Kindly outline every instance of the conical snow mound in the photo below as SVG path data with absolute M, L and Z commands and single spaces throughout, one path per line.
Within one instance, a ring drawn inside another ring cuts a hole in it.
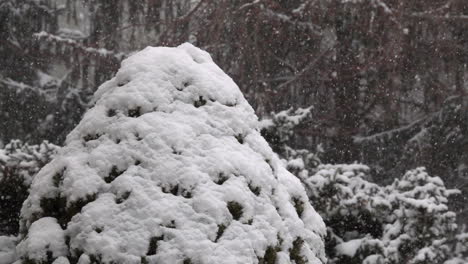
M 151 263 L 211 263 L 320 263 L 324 261 L 323 236 L 326 230 L 321 219 L 308 202 L 306 194 L 298 179 L 286 171 L 259 132 L 257 118 L 235 83 L 215 65 L 208 54 L 187 43 L 176 48 L 147 48 L 125 60 L 116 77 L 101 86 L 95 94 L 95 106 L 86 113 L 82 121 L 68 136 L 66 145 L 52 162 L 42 169 L 33 182 L 30 195 L 22 209 L 22 239 L 16 250 L 21 263 L 53 263 L 57 264 L 120 263 L 130 264 Z

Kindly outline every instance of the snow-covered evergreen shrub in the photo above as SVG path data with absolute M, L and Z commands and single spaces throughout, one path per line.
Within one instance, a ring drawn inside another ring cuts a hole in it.
M 388 216 L 387 221 L 388 223 L 384 229 L 383 239 L 387 247 L 386 257 L 393 263 L 441 263 L 454 257 L 458 257 L 454 254 L 457 233 L 456 214 L 448 210 L 448 200 L 449 196 L 459 192 L 456 190 L 447 190 L 442 180 L 438 177 L 432 177 L 428 175 L 424 168 L 418 168 L 407 172 L 400 180 L 396 179 L 392 185 L 386 187 L 385 191 L 387 199 L 392 205 L 392 214 Z
M 460 188 L 465 198 L 468 194 L 468 95 L 450 97 L 444 102 L 440 110 L 430 114 L 403 127 L 363 137 L 359 136 L 355 137 L 355 143 L 361 150 L 362 161 L 376 170 L 379 177 L 379 182 L 387 184 L 391 183 L 395 175 L 400 175 L 412 168 L 423 165 L 432 174 L 440 176 L 448 186 Z M 468 221 L 468 204 L 461 198 L 458 203 L 452 206 L 453 210 L 462 211 L 462 221 Z
M 309 123 L 312 117 L 311 107 L 305 109 L 301 108 L 295 109 L 291 108 L 277 113 L 273 113 L 270 118 L 264 119 L 261 122 L 261 132 L 275 152 L 279 154 L 289 171 L 300 178 L 301 180 L 305 180 L 309 176 L 309 171 L 315 169 L 321 162 L 320 157 L 323 152 L 321 145 L 319 144 L 313 152 L 302 145 L 298 147 L 295 141 L 295 130 L 307 123 Z
M 369 168 L 363 165 L 354 164 L 350 165 L 320 165 L 317 169 L 315 174 L 308 178 L 306 185 L 314 207 L 321 215 L 327 225 L 328 236 L 326 242 L 327 255 L 330 263 L 364 263 L 369 264 L 390 263 L 394 264 L 401 263 L 466 263 L 468 253 L 466 235 L 462 233 L 456 224 L 456 214 L 448 210 L 448 197 L 458 191 L 446 189 L 440 178 L 429 176 L 424 168 L 418 168 L 407 172 L 401 179 L 397 179 L 390 185 L 383 187 L 367 181 Z
M 6 145 L 3 149 L 0 149 L 0 235 L 17 235 L 19 226 L 18 226 L 20 211 L 22 204 L 28 195 L 28 190 L 34 175 L 46 164 L 50 161 L 57 151 L 59 147 L 45 141 L 37 145 L 29 145 L 18 140 L 13 140 Z
M 95 106 L 88 111 L 81 122 L 67 137 L 66 145 L 55 159 L 43 168 L 34 179 L 29 196 L 22 208 L 20 242 L 17 248 L 18 263 L 26 264 L 61 263 L 263 263 L 321 263 L 325 261 L 323 239 L 325 228 L 322 220 L 309 203 L 307 195 L 299 180 L 286 170 L 258 131 L 259 124 L 253 111 L 233 81 L 216 66 L 208 54 L 187 43 L 176 48 L 147 48 L 125 60 L 115 78 L 103 84 L 95 94 Z
M 368 166 L 357 164 L 349 165 L 319 165 L 315 173 L 305 181 L 310 198 L 314 199 L 313 204 L 326 223 L 328 234 L 326 244 L 328 258 L 331 263 L 362 263 L 362 260 L 370 254 L 378 252 L 382 250 L 379 239 L 382 235 L 384 223 L 382 213 L 386 214 L 391 211 L 391 206 L 386 200 L 381 187 L 366 180 L 369 170 Z

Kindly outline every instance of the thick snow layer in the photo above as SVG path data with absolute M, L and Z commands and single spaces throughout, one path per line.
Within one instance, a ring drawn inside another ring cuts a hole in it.
M 55 218 L 49 217 L 44 217 L 34 222 L 29 228 L 28 236 L 20 242 L 17 248 L 18 253 L 27 259 L 43 261 L 45 263 L 50 258 L 57 258 L 61 256 L 65 256 L 67 254 L 67 250 L 65 242 L 65 234 Z
M 95 106 L 87 112 L 79 125 L 68 135 L 66 145 L 52 162 L 45 166 L 34 179 L 30 195 L 22 209 L 22 232 L 27 235 L 18 247 L 21 258 L 42 258 L 47 250 L 53 249 L 56 264 L 79 259 L 78 263 L 88 263 L 93 260 L 104 263 L 258 263 L 276 259 L 276 263 L 320 263 L 325 261 L 322 237 L 325 233 L 324 222 L 311 206 L 300 181 L 286 170 L 258 131 L 259 123 L 253 111 L 234 82 L 215 64 L 207 53 L 187 44 L 174 48 L 147 48 L 123 61 L 121 68 L 113 79 L 103 84 L 95 94 Z M 37 228 L 45 222 L 57 245 L 46 239 L 43 232 Z
M 14 262 L 15 254 L 15 247 L 17 238 L 12 236 L 0 236 L 0 264 L 10 264 Z
M 341 255 L 346 255 L 352 257 L 355 255 L 358 249 L 361 245 L 363 239 L 354 239 L 337 245 L 336 248 L 337 253 Z

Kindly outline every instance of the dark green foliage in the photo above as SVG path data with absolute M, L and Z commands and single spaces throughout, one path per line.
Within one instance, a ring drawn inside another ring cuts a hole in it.
M 190 258 L 185 258 L 183 262 L 183 264 L 193 264 Z
M 42 211 L 41 217 L 45 217 L 47 216 L 56 218 L 61 227 L 65 229 L 72 218 L 72 217 L 81 212 L 81 209 L 86 205 L 96 199 L 96 194 L 86 196 L 86 197 L 78 199 L 77 201 L 71 202 L 67 207 L 67 198 L 59 194 L 52 198 L 41 198 L 40 204 Z
M 192 197 L 192 192 L 188 190 L 184 189 L 183 191 L 181 191 L 182 198 L 183 197 L 187 199 L 193 198 Z
M 96 133 L 97 134 L 89 134 L 83 137 L 83 140 L 86 142 L 94 140 L 97 140 L 100 136 L 101 138 L 101 135 Z
M 66 198 L 59 195 L 56 196 L 52 198 L 43 198 L 40 200 L 40 204 L 42 211 L 42 217 L 48 216 L 51 217 L 55 217 L 62 228 L 66 228 L 69 219 L 66 216 Z
M 259 264 L 276 264 L 277 254 L 277 250 L 276 248 L 272 246 L 268 246 L 266 250 L 265 255 L 261 258 L 259 258 Z
M 152 255 L 156 255 L 157 253 L 158 245 L 158 241 L 162 241 L 164 240 L 164 236 L 162 235 L 163 236 L 151 237 L 150 240 L 147 253 L 148 256 Z
M 90 260 L 90 264 L 103 264 L 101 259 L 103 258 L 99 255 L 91 255 L 89 256 Z
M 133 109 L 129 109 L 128 112 L 128 116 L 133 118 L 137 118 L 137 117 L 141 116 L 142 112 L 141 114 L 141 107 L 137 107 Z
M 234 220 L 238 220 L 242 217 L 243 213 L 243 206 L 237 202 L 233 201 L 231 201 L 227 203 L 227 207 L 232 216 Z
M 116 179 L 119 176 L 125 172 L 125 170 L 121 171 L 116 167 L 118 166 L 112 166 L 111 170 L 108 175 L 104 179 L 106 183 L 110 183 Z
M 112 117 L 116 115 L 117 113 L 118 112 L 114 109 L 108 109 L 107 113 L 108 117 Z
M 291 261 L 295 261 L 296 264 L 306 264 L 307 262 L 301 254 L 301 250 L 304 242 L 302 238 L 299 237 L 293 241 L 293 245 L 291 249 L 289 250 L 290 258 Z
M 223 224 L 219 224 L 221 225 L 218 225 L 218 229 L 216 237 L 214 242 L 216 242 L 220 239 L 224 232 L 226 228 L 227 227 Z
M 365 209 L 355 214 L 350 213 L 344 216 L 339 216 L 337 215 L 327 218 L 326 221 L 327 226 L 334 230 L 335 234 L 343 236 L 348 232 L 357 232 L 361 234 L 368 234 L 372 237 L 377 238 L 382 236 L 383 230 L 383 224 L 379 216 L 372 214 L 376 212 L 371 212 Z
M 53 181 L 53 185 L 58 188 L 58 187 L 62 185 L 64 177 L 64 173 L 65 169 L 61 171 L 56 173 L 53 177 L 52 179 Z
M 45 141 L 38 145 L 29 145 L 17 140 L 14 140 L 7 144 L 4 149 L 0 149 L 0 153 L 4 153 L 0 157 L 0 235 L 16 235 L 19 230 L 19 215 L 22 204 L 28 195 L 29 184 L 36 173 L 46 164 L 52 159 L 58 149 L 58 147 Z M 54 177 L 54 185 L 57 186 L 61 184 L 62 171 Z
M 216 184 L 221 185 L 230 178 L 223 173 L 219 173 L 218 178 L 215 182 Z
M 197 109 L 198 108 L 205 105 L 208 102 L 202 97 L 204 96 L 199 96 L 199 99 L 195 101 L 194 100 L 194 105 Z
M 120 87 L 124 86 L 130 82 L 131 81 L 125 80 L 120 82 L 116 85 L 119 87 Z
M 21 263 L 26 264 L 52 264 L 54 261 L 54 257 L 53 259 L 52 254 L 49 250 L 46 254 L 47 254 L 47 259 L 43 261 L 34 260 L 29 258 L 26 258 L 22 260 L 23 262 Z
M 244 142 L 244 136 L 241 134 L 239 134 L 235 136 L 236 140 L 241 144 L 245 143 Z
M 304 211 L 304 202 L 298 197 L 294 197 L 293 199 L 293 203 L 296 211 L 299 217 L 301 218 Z
M 177 184 L 171 187 L 173 188 L 170 189 L 170 193 L 172 193 L 174 195 L 178 195 L 179 191 L 179 185 Z
M 176 224 L 175 220 L 171 220 L 169 224 L 168 222 L 167 226 L 166 224 L 165 227 L 170 228 L 176 228 Z
M 22 204 L 28 195 L 28 186 L 24 184 L 24 178 L 18 174 L 18 169 L 13 167 L 12 168 L 4 167 L 2 173 L 3 175 L 0 179 L 0 235 L 4 234 L 8 235 L 12 234 L 13 235 L 17 234 L 19 229 L 19 224 L 18 222 L 20 214 L 20 211 Z
M 69 217 L 69 219 L 75 215 L 81 212 L 81 209 L 89 203 L 90 203 L 96 200 L 97 196 L 96 194 L 88 194 L 86 197 L 78 199 L 77 201 L 71 202 L 67 208 L 67 214 Z
M 255 186 L 255 187 L 251 184 L 253 183 L 249 183 L 248 186 L 251 192 L 255 194 L 257 196 L 259 196 L 261 192 L 261 188 L 259 186 Z
M 176 155 L 180 155 L 183 153 L 179 150 L 178 150 L 174 147 L 172 147 L 172 151 L 173 149 L 172 153 Z
M 80 249 L 76 249 L 76 248 L 74 249 L 70 249 L 70 254 L 68 257 L 70 264 L 77 264 L 79 259 L 83 253 L 84 252 Z M 67 246 L 70 248 L 69 246 L 69 242 L 68 241 Z
M 143 139 L 140 135 L 139 133 L 135 133 L 134 136 L 135 134 L 135 138 L 137 141 L 141 141 Z
M 271 160 L 267 159 L 266 158 L 265 163 L 266 161 L 273 173 L 275 173 L 275 169 L 271 162 Z M 275 176 L 276 178 L 276 175 Z
M 116 203 L 118 204 L 122 203 L 130 197 L 131 193 L 131 191 L 127 191 L 125 192 L 119 196 L 117 197 L 116 198 Z

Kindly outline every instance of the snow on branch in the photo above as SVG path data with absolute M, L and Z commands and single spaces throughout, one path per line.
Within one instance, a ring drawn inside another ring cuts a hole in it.
M 60 44 L 72 47 L 74 51 L 77 51 L 88 55 L 120 61 L 124 59 L 127 55 L 126 53 L 109 50 L 104 48 L 100 48 L 86 47 L 81 43 L 73 39 L 65 38 L 55 35 L 42 31 L 33 35 L 39 40 L 43 40 L 50 43 Z

